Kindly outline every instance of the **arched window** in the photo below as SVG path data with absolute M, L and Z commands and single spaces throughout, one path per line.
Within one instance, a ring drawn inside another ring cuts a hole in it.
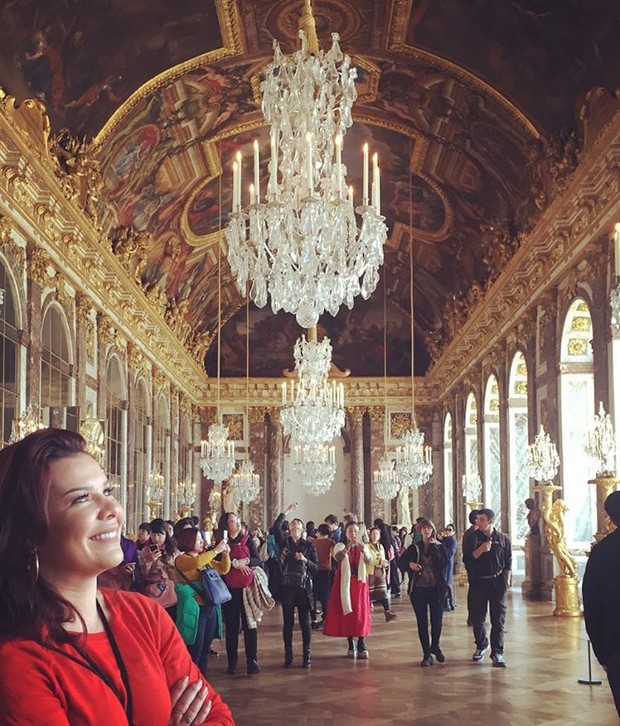
M 52 304 L 46 311 L 42 327 L 41 380 L 41 407 L 55 409 L 62 412 L 68 406 L 72 405 L 72 398 L 73 390 L 71 374 L 71 357 L 68 333 L 60 308 L 56 304 Z M 60 420 L 55 415 L 50 418 L 50 424 L 60 426 L 67 425 L 64 417 Z
M 131 412 L 134 423 L 134 432 L 132 444 L 133 466 L 133 482 L 130 482 L 128 489 L 128 516 L 133 518 L 133 531 L 137 533 L 137 526 L 144 520 L 150 519 L 150 512 L 145 494 L 147 485 L 148 469 L 149 437 L 149 406 L 147 390 L 144 379 L 140 379 L 136 384 L 131 407 Z
M 117 356 L 112 356 L 108 363 L 106 374 L 107 401 L 106 406 L 106 441 L 107 475 L 110 482 L 115 485 L 117 494 L 123 506 L 127 507 L 127 493 L 124 486 L 126 427 L 125 403 L 126 391 L 120 363 Z
M 525 500 L 530 496 L 530 487 L 529 471 L 527 463 L 528 443 L 528 371 L 526 362 L 522 352 L 518 351 L 513 358 L 510 370 L 508 392 L 509 491 L 509 503 L 510 533 L 514 543 L 523 545 L 528 530 L 527 519 L 527 511 L 524 504 Z
M 568 543 L 575 547 L 588 547 L 596 528 L 596 513 L 595 488 L 586 484 L 594 473 L 591 462 L 585 453 L 588 430 L 594 419 L 594 395 L 593 358 L 590 342 L 593 336 L 592 321 L 588 304 L 582 299 L 576 299 L 570 306 L 564 324 L 561 342 L 560 373 L 561 468 L 559 472 L 559 480 L 563 487 L 562 497 L 569 507 L 566 517 L 566 535 Z
M 478 447 L 477 424 L 477 403 L 473 392 L 470 392 L 466 401 L 465 420 L 465 425 L 464 429 L 465 435 L 465 471 L 466 475 L 478 473 Z
M 13 420 L 19 416 L 18 409 L 19 392 L 18 359 L 18 326 L 12 282 L 9 278 L 4 264 L 0 263 L 0 288 L 3 292 L 3 301 L 0 305 L 0 404 L 2 408 L 0 439 L 3 444 L 7 444 L 11 435 Z
M 498 529 L 502 529 L 501 514 L 501 482 L 500 459 L 499 410 L 499 388 L 497 379 L 494 375 L 490 375 L 487 381 L 484 402 L 484 492 L 483 497 L 486 506 L 495 511 L 495 525 Z
M 450 413 L 447 413 L 444 420 L 443 451 L 444 495 L 444 524 L 451 523 L 454 519 L 454 493 L 453 470 L 452 426 L 452 417 Z

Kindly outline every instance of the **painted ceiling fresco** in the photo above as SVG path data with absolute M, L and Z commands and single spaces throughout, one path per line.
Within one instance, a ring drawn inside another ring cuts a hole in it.
M 381 283 L 369 300 L 321 319 L 319 329 L 333 341 L 335 363 L 357 375 L 384 375 L 383 283 L 386 287 L 388 374 L 405 375 L 411 370 L 410 259 L 414 267 L 415 372 L 423 374 L 429 364 L 429 337 L 441 336 L 448 326 L 446 310 L 497 275 L 507 258 L 503 249 L 533 224 L 550 199 L 540 190 L 541 166 L 550 155 L 569 166 L 581 142 L 578 111 L 587 91 L 596 84 L 616 88 L 620 79 L 619 13 L 616 2 L 599 0 L 313 0 L 320 45 L 327 47 L 331 31 L 340 33 L 341 44 L 359 70 L 353 125 L 345 137 L 343 158 L 353 187 L 361 187 L 361 147 L 365 141 L 380 154 L 382 173 L 382 208 L 389 231 Z M 91 140 L 103 174 L 100 219 L 112 239 L 125 226 L 150 233 L 150 245 L 142 279 L 147 290 L 165 295 L 183 308 L 193 331 L 216 334 L 218 318 L 218 258 L 223 283 L 221 357 L 223 375 L 245 376 L 246 306 L 230 275 L 222 233 L 231 205 L 231 163 L 234 153 L 259 139 L 265 177 L 268 133 L 260 112 L 259 83 L 276 37 L 287 53 L 295 49 L 301 0 L 90 0 L 3 0 L 0 4 L 0 86 L 19 100 L 34 96 L 45 102 L 54 134 L 66 127 L 73 136 Z M 300 332 L 292 316 L 250 306 L 251 375 L 278 375 L 292 364 L 292 347 Z M 216 371 L 214 343 L 206 356 L 207 371 Z

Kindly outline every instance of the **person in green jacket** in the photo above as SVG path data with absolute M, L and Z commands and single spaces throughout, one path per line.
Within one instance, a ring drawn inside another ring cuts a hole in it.
M 187 643 L 192 658 L 202 673 L 206 675 L 208 656 L 217 627 L 219 606 L 207 605 L 195 588 L 202 590 L 201 570 L 211 566 L 222 575 L 228 573 L 231 566 L 230 549 L 226 541 L 222 540 L 213 548 L 205 551 L 203 537 L 199 530 L 194 528 L 181 529 L 177 542 L 177 547 L 182 553 L 175 559 L 175 572 L 176 590 L 178 599 L 176 623 L 183 639 Z

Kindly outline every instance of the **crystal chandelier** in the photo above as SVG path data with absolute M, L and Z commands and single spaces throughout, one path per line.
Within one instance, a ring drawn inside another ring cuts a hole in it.
M 234 442 L 228 440 L 229 431 L 227 426 L 220 422 L 211 424 L 208 431 L 208 439 L 201 441 L 201 454 L 200 463 L 204 476 L 216 482 L 227 480 L 230 476 L 235 464 L 235 453 Z
M 335 447 L 322 444 L 314 445 L 306 444 L 294 446 L 294 470 L 297 479 L 306 490 L 313 496 L 321 496 L 329 490 L 333 482 L 336 470 Z
M 614 477 L 616 468 L 616 449 L 615 434 L 610 415 L 605 412 L 602 401 L 599 405 L 599 411 L 595 418 L 595 423 L 594 427 L 588 434 L 588 443 L 586 447 L 586 453 L 596 461 L 596 477 Z
M 177 489 L 177 501 L 180 507 L 187 510 L 191 510 L 196 498 L 196 483 L 187 478 L 179 483 Z
M 244 502 L 251 502 L 258 498 L 259 490 L 259 484 L 260 478 L 258 474 L 254 472 L 254 465 L 250 460 L 245 459 L 238 468 L 232 477 L 232 482 L 235 489 L 239 496 L 239 499 Z
M 400 486 L 396 478 L 395 465 L 394 461 L 386 452 L 379 461 L 377 469 L 373 472 L 374 488 L 375 493 L 378 498 L 388 501 L 394 498 L 398 493 Z
M 357 96 L 355 85 L 357 72 L 339 46 L 337 33 L 332 34 L 332 48 L 326 53 L 319 49 L 310 0 L 305 0 L 305 10 L 300 31 L 301 47 L 293 56 L 284 56 L 274 41 L 274 59 L 267 69 L 262 84 L 262 112 L 270 128 L 269 180 L 263 197 L 260 182 L 260 163 L 258 141 L 253 145 L 253 182 L 249 189 L 249 205 L 242 206 L 243 159 L 239 151 L 233 164 L 233 197 L 232 212 L 226 231 L 228 259 L 240 293 L 244 294 L 249 279 L 251 298 L 258 307 L 264 307 L 270 295 L 273 313 L 282 309 L 295 315 L 301 327 L 312 328 L 325 310 L 335 316 L 343 303 L 351 308 L 358 294 L 367 299 L 376 287 L 387 230 L 380 212 L 380 175 L 377 155 L 373 154 L 371 197 L 369 198 L 369 147 L 364 145 L 362 162 L 363 180 L 361 205 L 355 208 L 352 187 L 346 187 L 347 168 L 342 162 L 343 137 L 352 123 L 351 108 Z
M 282 384 L 282 402 L 281 421 L 284 433 L 296 441 L 311 444 L 327 443 L 340 434 L 345 422 L 344 397 L 344 385 L 327 379 L 331 364 L 332 348 L 329 337 L 317 342 L 314 331 L 309 331 L 309 340 L 304 336 L 298 339 L 294 347 L 295 369 L 298 377 Z
M 400 439 L 400 445 L 396 447 L 396 476 L 399 484 L 411 488 L 416 488 L 427 483 L 433 471 L 431 446 L 424 446 L 424 433 L 419 431 L 414 420 L 412 428 L 407 430 Z
M 160 507 L 163 503 L 165 494 L 165 477 L 158 471 L 152 471 L 147 478 L 147 487 L 146 494 L 148 503 L 153 507 L 154 506 Z
M 529 473 L 536 481 L 543 482 L 551 482 L 555 476 L 559 467 L 560 461 L 555 444 L 551 440 L 548 433 L 544 432 L 544 428 L 541 424 L 539 432 L 535 438 L 534 443 L 528 446 L 528 452 L 527 456 Z
M 462 476 L 463 493 L 467 502 L 480 502 L 482 494 L 482 482 L 478 472 L 476 471 Z
M 29 404 L 25 412 L 18 419 L 13 420 L 11 433 L 8 444 L 16 443 L 21 440 L 27 435 L 45 427 L 40 418 L 40 411 L 38 407 L 33 404 Z

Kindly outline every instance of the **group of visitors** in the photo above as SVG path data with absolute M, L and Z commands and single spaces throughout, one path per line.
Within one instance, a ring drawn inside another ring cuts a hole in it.
M 108 714 L 113 723 L 233 723 L 229 710 L 205 678 L 214 638 L 225 636 L 228 675 L 237 673 L 240 632 L 243 636 L 247 674 L 259 674 L 257 627 L 265 610 L 274 606 L 270 588 L 282 606 L 285 669 L 294 666 L 294 626 L 296 613 L 302 637 L 302 668 L 311 669 L 312 630 L 321 628 L 325 636 L 347 639 L 346 653 L 351 659 L 368 660 L 372 608 L 381 609 L 387 624 L 398 618 L 390 604 L 406 587 L 417 622 L 423 668 L 445 660 L 440 643 L 443 614 L 455 608 L 451 587 L 456 545 L 454 528 L 450 523 L 439 534 L 431 520 L 420 517 L 412 529 L 390 527 L 378 518 L 369 530 L 354 514 L 347 515 L 342 523 L 330 513 L 319 526 L 289 516 L 298 506 L 292 503 L 273 523 L 268 533 L 249 532 L 235 512 L 224 512 L 215 531 L 202 531 L 198 520 L 186 518 L 174 524 L 158 518 L 140 525 L 136 543 L 122 536 L 122 511 L 104 474 L 78 434 L 45 428 L 0 451 L 0 710 L 16 723 L 37 723 L 37 713 L 64 714 L 69 722 L 96 723 L 95 712 Z M 503 666 L 503 632 L 511 565 L 510 540 L 494 528 L 492 510 L 473 512 L 472 525 L 463 538 L 463 557 L 470 581 L 469 615 L 477 646 L 473 660 L 482 660 L 489 647 L 484 622 L 489 605 L 492 627 L 490 639 L 493 665 Z M 225 582 L 226 597 L 216 603 L 209 598 L 202 579 L 208 573 Z M 26 517 L 30 528 L 16 525 Z

